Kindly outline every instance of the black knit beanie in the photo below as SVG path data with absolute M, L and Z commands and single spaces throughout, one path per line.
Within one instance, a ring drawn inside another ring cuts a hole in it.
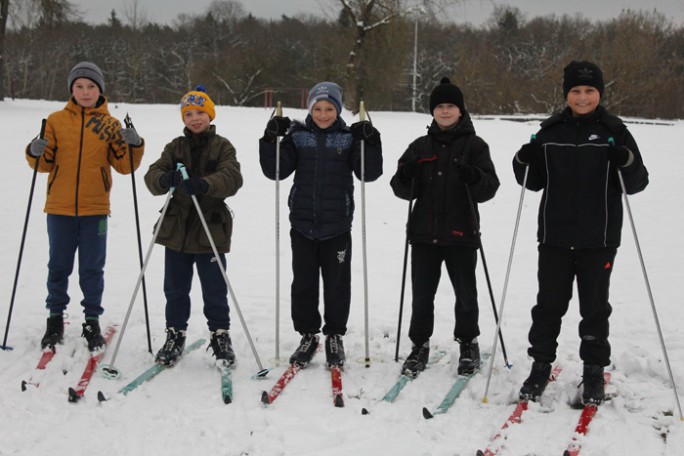
M 603 97 L 604 87 L 604 83 L 602 71 L 596 64 L 586 61 L 573 61 L 564 68 L 563 93 L 565 99 L 573 87 L 585 85 L 596 88 L 599 92 L 601 97 Z
M 440 104 L 447 103 L 456 105 L 463 112 L 465 111 L 464 102 L 464 98 L 461 90 L 456 85 L 452 84 L 447 77 L 443 77 L 440 82 L 433 90 L 430 95 L 430 100 L 429 104 L 430 108 L 430 113 L 432 114 L 435 108 Z

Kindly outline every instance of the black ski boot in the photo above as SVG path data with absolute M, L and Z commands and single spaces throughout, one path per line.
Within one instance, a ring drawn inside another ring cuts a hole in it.
M 473 375 L 477 369 L 479 369 L 481 363 L 479 346 L 476 339 L 473 339 L 469 341 L 461 340 L 457 340 L 460 346 L 460 352 L 459 363 L 457 371 L 459 375 Z
M 605 399 L 605 391 L 604 368 L 598 365 L 586 365 L 585 363 L 583 370 L 583 395 L 582 397 L 584 405 L 600 405 Z
M 232 346 L 231 338 L 230 338 L 228 330 L 224 329 L 217 329 L 216 331 L 211 333 L 210 346 L 213 350 L 213 355 L 215 356 L 217 365 L 228 367 L 235 365 L 235 355 Z
M 54 350 L 56 344 L 63 342 L 64 330 L 64 322 L 62 313 L 48 317 L 47 322 L 47 329 L 41 341 L 41 347 L 43 350 L 47 348 Z
M 415 378 L 420 372 L 424 370 L 428 361 L 430 349 L 429 340 L 420 345 L 413 344 L 411 352 L 403 364 L 402 369 L 402 374 L 412 378 Z
M 83 325 L 82 337 L 86 338 L 88 345 L 88 349 L 92 352 L 104 349 L 105 345 L 105 340 L 101 332 L 99 321 L 95 319 L 92 320 L 86 319 L 86 321 Z
M 335 334 L 333 335 L 328 335 L 325 342 L 326 362 L 326 366 L 329 368 L 335 367 L 342 368 L 346 359 L 341 335 Z
M 157 354 L 154 361 L 158 364 L 169 366 L 173 366 L 178 360 L 182 354 L 184 349 L 186 337 L 186 331 L 182 330 L 176 330 L 173 328 L 166 328 L 166 340 L 164 344 Z
M 306 367 L 309 363 L 314 355 L 318 347 L 319 339 L 318 335 L 310 333 L 303 334 L 303 335 L 299 346 L 292 355 L 289 360 L 290 364 L 295 364 L 302 368 Z
M 549 382 L 549 379 L 551 371 L 551 363 L 537 362 L 533 362 L 530 374 L 524 382 L 519 394 L 520 400 L 536 401 L 540 398 Z

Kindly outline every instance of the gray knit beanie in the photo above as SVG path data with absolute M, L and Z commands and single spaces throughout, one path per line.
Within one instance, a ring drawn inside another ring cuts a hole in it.
M 333 82 L 322 82 L 315 85 L 310 91 L 308 97 L 308 107 L 309 112 L 317 102 L 321 100 L 326 100 L 332 103 L 335 107 L 339 115 L 342 110 L 342 94 L 343 92 L 340 86 Z
M 100 69 L 97 65 L 91 62 L 84 61 L 75 65 L 70 72 L 68 76 L 68 89 L 71 94 L 72 92 L 72 88 L 75 80 L 81 78 L 86 78 L 91 80 L 97 84 L 100 90 L 101 94 L 103 94 L 105 90 L 105 85 L 102 71 Z

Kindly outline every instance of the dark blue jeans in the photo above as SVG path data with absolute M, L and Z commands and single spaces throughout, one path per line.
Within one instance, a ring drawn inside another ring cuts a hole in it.
M 178 252 L 166 247 L 165 252 L 165 265 L 164 292 L 167 300 L 165 312 L 166 326 L 178 330 L 186 330 L 190 316 L 191 304 L 190 294 L 193 278 L 193 265 L 196 265 L 201 285 L 204 304 L 204 314 L 207 319 L 209 330 L 213 332 L 219 329 L 229 329 L 230 323 L 226 281 L 212 253 L 193 254 Z M 225 269 L 226 262 L 225 255 L 220 253 L 220 259 Z
M 60 215 L 47 214 L 47 227 L 49 242 L 49 253 L 46 307 L 53 313 L 63 313 L 71 299 L 68 294 L 68 282 L 73 269 L 76 251 L 78 250 L 79 278 L 79 284 L 84 297 L 81 302 L 86 317 L 97 318 L 104 312 L 102 305 L 102 297 L 104 289 L 104 268 L 106 257 L 107 223 L 107 215 L 73 217 Z

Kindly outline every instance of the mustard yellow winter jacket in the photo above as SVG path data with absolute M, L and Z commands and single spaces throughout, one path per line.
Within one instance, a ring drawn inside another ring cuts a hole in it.
M 46 200 L 44 211 L 51 214 L 73 216 L 105 215 L 110 214 L 110 193 L 112 186 L 111 167 L 121 174 L 131 174 L 131 166 L 129 149 L 120 132 L 121 126 L 120 122 L 109 114 L 106 98 L 101 97 L 96 108 L 84 108 L 75 103 L 73 98 L 68 102 L 63 110 L 48 115 L 45 131 L 45 138 L 49 142 L 45 152 L 38 160 L 26 151 L 26 158 L 31 168 L 34 169 L 38 161 L 38 172 L 49 173 Z M 137 147 L 131 146 L 134 170 L 138 168 L 144 152 L 144 143 Z

